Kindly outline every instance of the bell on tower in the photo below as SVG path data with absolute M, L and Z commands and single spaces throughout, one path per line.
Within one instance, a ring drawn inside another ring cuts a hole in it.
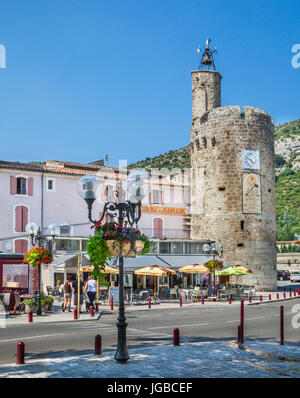
M 199 68 L 199 70 L 207 69 L 210 70 L 210 69 L 215 70 L 215 66 L 214 61 L 213 54 L 217 54 L 217 52 L 216 48 L 213 50 L 210 49 L 211 38 L 207 38 L 206 43 L 206 47 L 203 52 L 200 63 Z M 201 49 L 199 47 L 196 52 L 201 53 Z

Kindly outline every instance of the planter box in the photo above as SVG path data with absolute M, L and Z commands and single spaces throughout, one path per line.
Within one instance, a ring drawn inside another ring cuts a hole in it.
M 136 253 L 135 251 L 131 249 L 131 245 L 132 244 L 128 243 L 123 244 L 122 249 L 122 254 L 121 252 L 120 246 L 117 241 L 113 240 L 107 240 L 106 243 L 107 244 L 110 256 L 115 256 L 117 257 L 121 255 L 121 253 L 123 257 L 136 257 L 136 254 L 138 254 L 143 250 L 144 246 L 144 242 L 140 241 L 136 241 L 135 243 L 135 247 Z

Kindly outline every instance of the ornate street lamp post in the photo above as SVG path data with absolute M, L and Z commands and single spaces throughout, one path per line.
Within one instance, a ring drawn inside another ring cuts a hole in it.
M 40 227 L 39 227 L 34 223 L 30 223 L 26 225 L 26 231 L 28 235 L 29 235 L 31 239 L 31 243 L 33 247 L 37 245 L 43 248 L 48 242 L 50 243 L 50 251 L 52 252 L 53 247 L 55 240 L 55 236 L 58 235 L 58 227 L 54 224 L 49 225 L 48 230 L 50 231 L 51 241 L 49 242 L 48 237 L 50 235 L 44 235 L 41 231 Z M 38 307 L 36 312 L 37 316 L 42 314 L 41 301 L 41 266 L 39 263 L 38 268 L 38 282 L 37 299 Z
M 215 243 L 216 242 L 211 241 L 210 244 L 207 243 L 203 245 L 203 250 L 205 253 L 206 254 L 213 255 L 213 260 L 215 260 L 215 257 L 218 256 L 221 258 L 223 253 L 223 245 L 219 245 L 219 247 L 218 249 Z M 214 271 L 213 278 L 213 285 L 215 285 L 215 273 Z
M 79 191 L 80 196 L 86 201 L 88 209 L 88 218 L 95 226 L 103 220 L 105 216 L 109 216 L 111 220 L 116 219 L 121 226 L 127 224 L 136 226 L 141 217 L 141 202 L 148 192 L 150 176 L 144 170 L 137 170 L 130 173 L 127 178 L 127 191 L 124 187 L 123 183 L 119 182 L 118 188 L 114 193 L 115 201 L 109 201 L 105 202 L 102 214 L 99 220 L 92 219 L 92 209 L 94 201 L 100 197 L 101 183 L 100 177 L 88 175 L 81 178 L 78 183 Z M 129 357 L 126 340 L 126 330 L 127 326 L 125 314 L 124 293 L 124 260 L 122 254 L 119 257 L 119 308 L 118 321 L 116 325 L 118 329 L 117 347 L 114 359 L 120 363 L 126 363 Z M 126 200 L 126 190 L 128 195 L 129 200 Z

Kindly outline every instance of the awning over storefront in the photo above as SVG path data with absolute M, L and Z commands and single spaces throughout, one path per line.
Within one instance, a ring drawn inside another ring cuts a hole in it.
M 134 258 L 124 258 L 124 271 L 135 271 L 136 269 L 153 265 L 157 265 L 170 268 L 176 270 L 186 265 L 197 264 L 204 265 L 205 262 L 211 259 L 211 256 L 199 255 L 164 255 L 166 256 L 158 255 L 144 255 L 142 256 L 138 256 Z M 108 262 L 110 266 L 117 266 L 116 258 Z M 87 260 L 89 259 L 88 254 L 84 253 L 83 258 L 84 256 Z M 230 265 L 224 261 L 224 268 Z

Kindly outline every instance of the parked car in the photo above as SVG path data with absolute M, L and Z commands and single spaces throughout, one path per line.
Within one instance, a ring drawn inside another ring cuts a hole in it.
M 277 273 L 277 280 L 286 280 L 290 279 L 290 275 L 289 271 L 282 270 L 278 270 Z
M 300 281 L 300 270 L 292 270 L 290 274 L 290 281 L 293 282 Z

